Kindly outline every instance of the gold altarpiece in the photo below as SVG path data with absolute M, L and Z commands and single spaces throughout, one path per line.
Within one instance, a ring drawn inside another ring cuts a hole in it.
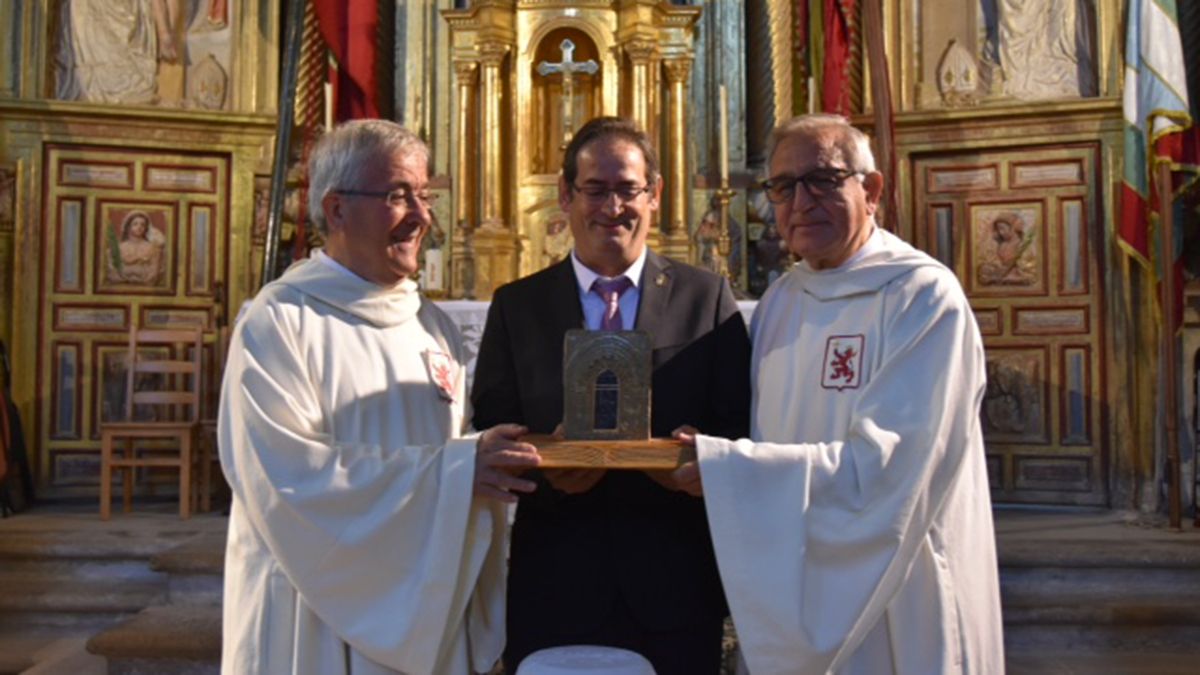
M 497 286 L 540 269 L 570 250 L 569 233 L 557 202 L 557 178 L 566 137 L 587 119 L 597 115 L 626 115 L 646 129 L 660 154 L 665 183 L 663 206 L 650 237 L 651 247 L 686 260 L 689 250 L 689 160 L 687 153 L 688 85 L 694 58 L 692 32 L 702 9 L 648 0 L 586 0 L 580 3 L 537 0 L 483 0 L 467 8 L 441 12 L 450 27 L 455 93 L 453 135 L 453 229 L 451 261 L 452 295 L 486 299 Z M 563 73 L 563 64 L 590 64 L 593 72 Z
M 264 234 L 255 213 L 264 196 L 256 193 L 256 176 L 269 175 L 278 81 L 279 0 L 170 1 L 168 29 L 151 48 L 111 40 L 135 31 L 103 30 L 146 18 L 123 10 L 134 6 L 120 0 L 71 3 L 72 16 L 60 0 L 0 0 L 0 15 L 10 19 L 3 39 L 15 47 L 0 52 L 0 245 L 0 334 L 9 346 L 13 367 L 12 392 L 21 414 L 38 484 L 51 494 L 94 494 L 98 463 L 98 424 L 122 414 L 125 338 L 130 325 L 198 324 L 205 329 L 205 417 L 215 417 L 220 330 L 256 288 Z M 70 64 L 79 78 L 68 83 L 63 61 L 81 57 L 67 45 L 88 41 L 90 50 L 110 49 L 123 59 L 117 69 L 101 72 L 82 60 Z

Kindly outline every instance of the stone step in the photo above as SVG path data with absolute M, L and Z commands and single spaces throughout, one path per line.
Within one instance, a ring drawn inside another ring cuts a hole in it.
M 1089 663 L 1105 663 L 1104 655 L 1128 655 L 1124 663 L 1135 654 L 1174 653 L 1200 664 L 1200 549 L 1194 536 L 1173 536 L 1160 530 L 1151 533 L 1137 527 L 1113 524 L 1108 537 L 1053 540 L 1000 538 L 998 550 L 1006 650 L 1015 666 L 1011 672 L 1047 673 L 1130 672 L 1134 671 L 1057 668 L 1042 659 L 1040 669 L 1030 667 L 1033 654 L 1061 654 L 1093 659 Z M 1073 534 L 1068 527 L 1058 531 Z
M 1197 675 L 1196 654 L 1184 652 L 1142 652 L 1134 651 L 1083 653 L 1076 651 L 1009 652 L 1006 659 L 1006 671 L 1008 675 L 1126 675 L 1135 674 L 1172 675 Z
M 43 665 L 70 660 L 73 651 L 87 652 L 83 647 L 93 631 L 89 629 L 69 628 L 48 628 L 36 626 L 16 626 L 0 632 L 0 675 L 35 673 L 66 673 L 76 675 L 76 671 L 65 667 L 48 669 Z M 93 671 L 81 667 L 79 675 L 92 675 Z M 30 671 L 34 667 L 42 670 Z M 88 655 L 92 660 L 97 657 Z
M 1135 571 L 1128 568 L 1005 568 L 1001 570 L 1001 593 L 1006 622 L 1019 623 L 1027 621 L 1069 623 L 1133 623 L 1200 624 L 1200 569 L 1156 567 L 1140 568 Z
M 1025 623 L 1017 625 L 1005 624 L 1005 651 L 1010 654 L 1037 653 L 1051 651 L 1084 653 L 1163 652 L 1191 654 L 1196 664 L 1200 664 L 1200 625 L 1142 625 L 1104 624 L 1082 625 Z
M 1179 540 L 1137 541 L 1135 545 L 1110 539 L 1055 541 L 1023 540 L 1018 541 L 999 539 L 997 549 L 998 560 L 1001 569 L 1026 567 L 1083 569 L 1092 568 L 1134 568 L 1140 570 L 1155 568 L 1178 569 L 1200 569 L 1200 548 L 1193 538 L 1180 537 Z
M 37 626 L 67 628 L 104 628 L 148 606 L 166 601 L 167 584 L 165 575 L 147 572 L 158 576 L 152 580 L 134 580 L 98 582 L 94 580 L 73 580 L 57 576 L 10 578 L 0 578 L 0 631 L 22 626 Z
M 0 559 L 0 580 L 14 580 L 49 577 L 57 577 L 67 580 L 118 581 L 151 580 L 164 576 L 151 568 L 150 561 L 146 559 L 116 559 L 62 558 L 30 558 L 26 559 Z
M 123 675 L 218 675 L 220 668 L 221 634 L 221 607 L 155 606 L 146 609 L 121 624 L 95 635 L 86 645 L 89 652 L 107 659 L 110 673 L 119 673 Z
M 72 675 L 108 675 L 107 661 L 86 651 L 86 637 L 62 638 L 33 654 L 33 666 L 21 671 L 20 675 L 63 675 L 68 673 Z
M 128 560 L 147 559 L 183 542 L 196 534 L 195 530 L 168 530 L 152 533 L 108 529 L 95 531 L 8 532 L 0 544 L 0 560 L 17 559 L 55 559 Z
M 168 603 L 174 605 L 218 606 L 222 603 L 225 538 L 224 533 L 212 532 L 199 534 L 176 546 L 153 557 L 150 562 L 151 569 L 168 576 Z

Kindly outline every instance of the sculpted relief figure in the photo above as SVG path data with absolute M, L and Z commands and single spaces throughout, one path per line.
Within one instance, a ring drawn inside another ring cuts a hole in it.
M 153 103 L 157 102 L 157 74 L 159 61 L 176 62 L 180 59 L 180 48 L 170 27 L 170 17 L 179 10 L 176 0 L 71 0 L 61 4 L 59 39 L 56 57 L 56 98 L 98 102 Z
M 982 285 L 1030 285 L 1036 281 L 1036 251 L 1030 250 L 1035 240 L 1034 232 L 1017 213 L 1001 213 L 994 218 L 990 225 L 990 246 L 981 251 L 982 261 L 978 270 L 978 278 Z
M 220 110 L 228 108 L 229 64 L 232 57 L 230 6 L 226 0 L 60 0 L 54 60 L 56 99 L 106 103 L 124 103 Z
M 989 52 L 987 60 L 991 62 L 991 90 L 1019 99 L 1028 100 L 1095 96 L 1097 91 L 1092 22 L 1092 0 L 984 0 L 984 13 L 988 15 Z

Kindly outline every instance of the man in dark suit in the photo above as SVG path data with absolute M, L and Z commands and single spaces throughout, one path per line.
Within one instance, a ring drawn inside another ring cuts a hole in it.
M 652 434 L 664 438 L 685 423 L 714 434 L 742 437 L 749 431 L 749 341 L 727 281 L 715 275 L 656 255 L 644 245 L 663 189 L 656 156 L 644 133 L 620 118 L 597 118 L 580 129 L 566 149 L 558 199 L 568 218 L 575 244 L 572 256 L 553 266 L 495 291 L 477 361 L 472 396 L 475 428 L 486 428 L 498 422 L 519 422 L 535 433 L 551 433 L 563 418 L 563 336 L 572 328 L 640 329 L 651 334 L 653 349 Z M 725 605 L 701 499 L 684 494 L 671 472 L 580 470 L 532 471 L 539 485 L 535 493 L 521 497 L 512 534 L 505 661 L 510 673 L 534 650 L 565 644 L 604 644 L 645 654 L 660 675 L 718 673 Z

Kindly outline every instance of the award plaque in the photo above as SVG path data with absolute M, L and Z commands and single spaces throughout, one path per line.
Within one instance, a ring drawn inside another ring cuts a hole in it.
M 536 446 L 542 456 L 541 468 L 672 469 L 695 458 L 694 449 L 672 439 L 654 439 L 650 438 L 652 364 L 651 341 L 647 333 L 640 331 L 590 331 L 578 329 L 568 331 L 564 338 L 564 394 L 563 439 L 545 435 L 531 435 L 524 439 Z

